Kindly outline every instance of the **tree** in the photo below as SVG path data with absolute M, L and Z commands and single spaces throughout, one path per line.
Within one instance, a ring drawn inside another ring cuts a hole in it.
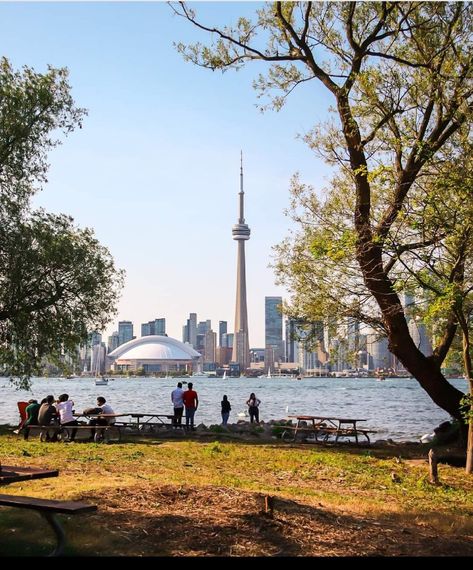
M 113 312 L 123 280 L 123 273 L 115 269 L 111 255 L 95 238 L 91 229 L 78 229 L 69 216 L 48 214 L 42 210 L 32 211 L 28 199 L 46 183 L 48 151 L 61 142 L 55 137 L 60 132 L 67 134 L 80 125 L 85 110 L 75 107 L 67 80 L 67 70 L 49 68 L 46 73 L 40 74 L 27 67 L 15 72 L 5 58 L 0 61 L 0 367 L 22 386 L 28 386 L 28 378 L 41 369 L 42 358 L 46 357 L 59 363 L 63 355 L 74 351 L 80 342 L 87 338 L 88 330 L 102 330 Z
M 435 234 L 415 242 L 405 240 L 397 246 L 396 230 L 402 225 L 406 239 L 419 222 L 411 210 L 411 203 L 419 189 L 418 182 L 438 164 L 454 157 L 458 139 L 467 140 L 472 108 L 472 5 L 468 3 L 391 2 L 293 3 L 274 2 L 257 11 L 254 21 L 241 17 L 235 26 L 220 29 L 202 24 L 184 2 L 174 6 L 174 11 L 217 39 L 213 46 L 177 44 L 177 48 L 188 60 L 211 69 L 237 68 L 252 60 L 269 62 L 268 74 L 259 76 L 255 84 L 260 96 L 269 96 L 269 105 L 278 111 L 295 88 L 314 80 L 330 92 L 335 103 L 332 122 L 306 134 L 305 139 L 312 149 L 337 169 L 326 203 L 322 204 L 306 186 L 293 182 L 293 197 L 304 200 L 313 216 L 305 219 L 309 248 L 294 240 L 296 251 L 306 263 L 299 263 L 300 274 L 294 277 L 294 305 L 303 311 L 299 316 L 310 316 L 320 311 L 309 298 L 306 291 L 318 289 L 317 276 L 335 270 L 337 285 L 324 304 L 325 314 L 342 300 L 343 307 L 386 333 L 390 350 L 419 382 L 435 403 L 457 418 L 461 417 L 461 392 L 447 382 L 441 372 L 441 365 L 456 334 L 458 322 L 453 300 L 448 308 L 441 338 L 432 356 L 425 357 L 413 342 L 398 291 L 403 289 L 394 267 L 403 265 L 403 257 L 433 245 L 430 241 L 446 239 L 440 227 Z M 461 266 L 455 266 L 452 280 L 458 283 L 463 279 Z M 339 251 L 341 243 L 351 256 Z M 328 268 L 323 265 L 327 259 L 332 260 Z

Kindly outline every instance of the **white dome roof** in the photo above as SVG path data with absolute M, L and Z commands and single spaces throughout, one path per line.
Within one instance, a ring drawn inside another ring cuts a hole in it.
M 119 346 L 108 355 L 110 358 L 124 360 L 179 360 L 188 361 L 202 356 L 190 346 L 170 337 L 158 335 L 150 335 L 135 339 L 130 341 Z

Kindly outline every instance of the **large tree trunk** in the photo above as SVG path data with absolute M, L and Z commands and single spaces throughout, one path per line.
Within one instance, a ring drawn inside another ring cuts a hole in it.
M 357 258 L 364 275 L 366 285 L 376 300 L 381 310 L 389 343 L 389 350 L 401 361 L 404 366 L 413 376 L 436 404 L 455 418 L 461 420 L 460 401 L 464 394 L 448 382 L 440 371 L 440 363 L 433 357 L 427 357 L 417 348 L 410 335 L 405 317 L 404 310 L 389 278 L 384 272 L 380 247 L 370 243 L 370 231 L 366 232 L 366 226 L 361 234 L 361 238 L 358 249 Z
M 415 345 L 409 333 L 404 315 L 385 315 L 385 321 L 388 327 L 389 349 L 402 363 L 407 370 L 413 375 L 434 402 L 456 419 L 461 420 L 460 401 L 464 394 L 447 381 L 441 372 L 439 364 L 433 359 L 424 355 Z

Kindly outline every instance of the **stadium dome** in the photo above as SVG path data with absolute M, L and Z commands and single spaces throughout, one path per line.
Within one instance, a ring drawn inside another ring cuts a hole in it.
M 157 335 L 150 335 L 129 341 L 119 346 L 108 355 L 110 367 L 113 369 L 132 370 L 136 370 L 140 368 L 144 368 L 146 372 L 155 372 L 173 370 L 178 370 L 182 365 L 193 364 L 202 356 L 189 345 L 167 336 Z

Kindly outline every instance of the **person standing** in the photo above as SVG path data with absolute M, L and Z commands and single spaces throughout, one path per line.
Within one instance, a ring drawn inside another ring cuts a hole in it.
M 222 425 L 227 425 L 231 408 L 230 402 L 228 400 L 227 395 L 223 395 L 223 398 L 221 402 L 221 407 Z
M 196 411 L 198 407 L 198 397 L 197 392 L 193 390 L 193 383 L 189 381 L 188 385 L 188 389 L 183 393 L 183 399 L 185 407 L 186 421 L 186 430 L 195 430 L 194 423 L 194 416 Z
M 184 391 L 182 388 L 182 383 L 178 381 L 177 387 L 172 391 L 171 396 L 171 400 L 173 405 L 174 411 L 174 415 L 172 420 L 174 428 L 182 425 L 182 417 L 184 408 L 184 404 L 183 397 Z
M 251 393 L 249 398 L 246 403 L 248 405 L 248 409 L 250 417 L 250 423 L 256 422 L 258 425 L 259 421 L 259 406 L 261 402 L 255 395 L 254 393 Z

